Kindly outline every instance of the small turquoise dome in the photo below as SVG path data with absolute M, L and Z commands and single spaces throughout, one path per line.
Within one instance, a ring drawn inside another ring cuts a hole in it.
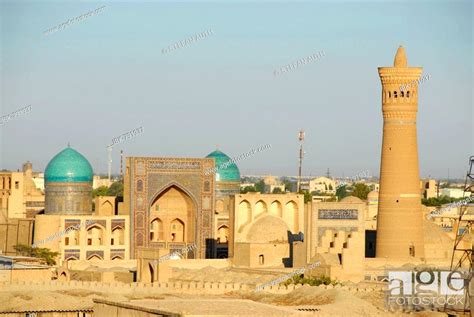
M 238 168 L 235 163 L 225 164 L 232 159 L 224 153 L 218 150 L 216 150 L 205 157 L 208 158 L 215 158 L 216 176 L 216 181 L 240 181 L 240 173 Z
M 45 171 L 45 182 L 92 182 L 93 178 L 93 172 L 92 167 L 86 158 L 81 154 L 72 148 L 68 147 L 56 155 L 48 164 Z

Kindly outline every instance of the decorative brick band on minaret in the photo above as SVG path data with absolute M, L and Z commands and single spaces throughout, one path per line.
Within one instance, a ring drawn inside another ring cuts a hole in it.
M 391 259 L 400 259 L 412 257 L 419 258 L 424 257 L 423 231 L 417 141 L 416 118 L 418 107 L 418 84 L 412 84 L 419 79 L 423 69 L 419 67 L 408 67 L 404 48 L 400 46 L 396 54 L 393 67 L 380 67 L 378 70 L 382 85 L 382 107 L 384 123 L 380 176 L 379 204 L 377 222 L 376 256 Z M 405 90 L 400 86 L 412 83 L 409 89 Z

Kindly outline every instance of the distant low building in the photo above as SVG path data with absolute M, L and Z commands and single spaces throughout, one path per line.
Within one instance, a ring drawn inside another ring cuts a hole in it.
M 280 192 L 284 193 L 285 191 L 285 185 L 280 182 L 277 177 L 272 176 L 268 176 L 264 178 L 265 190 L 264 188 L 265 193 L 273 193 L 275 189 L 279 188 Z
M 92 188 L 95 189 L 96 189 L 103 186 L 108 187 L 109 187 L 112 185 L 113 181 L 108 179 L 109 178 L 101 178 L 101 176 L 95 175 L 93 178 L 93 183 Z
M 309 192 L 314 192 L 329 193 L 334 194 L 336 191 L 336 183 L 333 179 L 325 177 L 319 177 L 309 181 Z
M 464 190 L 460 188 L 443 188 L 442 190 L 441 188 L 440 195 L 442 196 L 446 196 L 452 198 L 463 198 L 464 196 Z
M 21 256 L 10 256 L 0 255 L 0 282 L 19 282 L 46 281 L 50 281 L 52 277 L 52 272 L 50 267 L 41 263 L 41 260 L 37 258 Z
M 422 179 L 424 180 L 420 180 L 420 186 L 421 192 L 423 196 L 425 199 L 434 198 L 438 197 L 438 185 L 436 181 L 437 180 L 429 179 Z
M 44 210 L 45 204 L 45 199 L 44 192 L 40 189 L 38 189 L 33 179 L 32 163 L 28 162 L 23 165 L 23 171 L 14 172 L 6 171 L 0 171 L 0 222 L 4 222 L 8 218 L 31 218 L 40 211 Z
M 240 186 L 241 189 L 244 189 L 246 187 L 255 187 L 255 183 L 241 183 Z

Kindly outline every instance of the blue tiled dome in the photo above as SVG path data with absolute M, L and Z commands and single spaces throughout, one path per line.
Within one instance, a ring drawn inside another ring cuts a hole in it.
M 68 147 L 56 155 L 48 164 L 45 171 L 45 182 L 92 182 L 93 178 L 93 172 L 92 167 L 86 158 L 81 154 L 72 148 Z
M 226 154 L 218 150 L 216 150 L 205 157 L 208 158 L 215 158 L 216 176 L 216 181 L 240 181 L 240 173 L 238 168 L 235 163 L 230 164 L 226 165 L 222 165 L 232 159 L 226 155 Z

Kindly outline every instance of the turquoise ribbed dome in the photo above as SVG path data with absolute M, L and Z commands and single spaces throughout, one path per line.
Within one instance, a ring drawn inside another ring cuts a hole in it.
M 45 182 L 92 182 L 93 178 L 93 172 L 92 167 L 86 158 L 81 154 L 72 148 L 68 147 L 56 155 L 48 164 L 45 171 Z
M 226 154 L 218 150 L 216 150 L 205 157 L 208 158 L 215 158 L 215 167 L 217 168 L 216 173 L 216 181 L 240 181 L 240 173 L 238 168 L 235 163 L 223 165 L 232 159 L 226 155 Z

